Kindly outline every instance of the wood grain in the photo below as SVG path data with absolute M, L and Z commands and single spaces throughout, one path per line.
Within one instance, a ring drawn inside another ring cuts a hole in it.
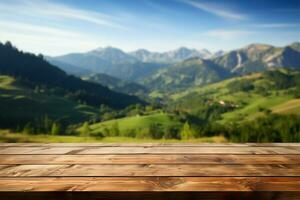
M 24 155 L 28 154 L 32 155 L 39 154 L 54 154 L 58 155 L 63 154 L 74 154 L 83 155 L 96 154 L 100 155 L 105 154 L 284 154 L 296 154 L 300 155 L 300 146 L 284 147 L 250 147 L 246 146 L 236 147 L 229 146 L 223 147 L 208 147 L 181 146 L 176 147 L 162 146 L 146 147 L 148 146 L 140 147 L 142 146 L 134 147 L 101 147 L 93 146 L 91 147 L 4 147 L 0 148 L 0 154 L 4 155 L 8 154 L 20 154 Z
M 300 191 L 300 177 L 289 178 L 281 177 L 229 177 L 158 177 L 116 177 L 118 178 L 105 177 L 97 178 L 77 177 L 67 178 L 65 177 L 59 178 L 39 177 L 37 178 L 0 178 L 0 191 Z
M 227 146 L 234 147 L 274 147 L 278 146 L 287 147 L 300 146 L 300 143 L 195 143 L 183 143 L 185 142 L 175 143 L 135 143 L 131 142 L 133 143 L 2 143 L 1 146 L 4 147 L 94 147 L 118 147 L 116 146 L 125 147 L 154 147 L 158 146 L 175 147 L 183 147 L 187 146 L 194 147 L 229 147 Z
M 64 144 L 58 143 L 40 144 L 36 143 L 26 144 L 5 143 L 0 145 L 0 199 L 11 200 L 18 199 L 41 199 L 45 200 L 54 199 L 118 199 L 234 199 L 269 199 L 300 200 L 300 143 L 236 144 L 229 144 L 165 143 L 161 144 L 151 143 L 136 144 L 132 143 L 110 143 Z
M 64 177 L 75 176 L 112 176 L 116 177 L 121 176 L 159 176 L 163 177 L 168 176 L 263 176 L 299 176 L 300 172 L 300 165 L 274 165 L 276 164 L 268 165 L 215 165 L 211 164 L 191 165 L 153 165 L 149 164 L 135 165 L 113 165 L 109 164 L 97 165 L 81 165 L 76 164 L 72 165 L 1 165 L 0 176 L 13 176 L 17 177 L 24 176 L 49 176 L 47 177 L 56 176 Z
M 143 155 L 134 155 L 128 154 L 126 155 L 58 155 L 0 155 L 0 164 L 4 165 L 11 164 L 13 165 L 20 164 L 26 165 L 31 164 L 52 164 L 56 165 L 65 164 L 218 164 L 222 165 L 227 164 L 300 164 L 300 155 L 192 155 L 188 154 L 184 155 L 153 155 L 149 154 Z

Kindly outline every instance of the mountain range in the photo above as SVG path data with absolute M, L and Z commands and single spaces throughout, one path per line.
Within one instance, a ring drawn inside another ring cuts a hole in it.
M 167 63 L 167 64 L 179 62 L 193 57 L 204 58 L 209 58 L 213 56 L 214 56 L 211 52 L 205 49 L 200 50 L 185 48 L 187 47 L 181 47 L 175 50 L 161 53 L 155 52 L 151 52 L 145 49 L 141 49 L 130 53 L 132 56 L 143 62 L 162 63 Z M 216 55 L 218 55 L 223 51 L 218 51 Z
M 251 72 L 262 71 L 272 68 L 277 67 L 289 67 L 300 68 L 300 64 L 299 49 L 299 43 L 294 43 L 288 46 L 280 48 L 269 45 L 259 44 L 252 44 L 243 48 L 236 50 L 230 52 L 222 56 L 213 59 L 213 62 L 223 67 L 231 72 L 235 72 L 239 74 L 243 74 Z
M 205 49 L 201 50 L 190 49 L 183 47 L 175 50 L 162 53 L 153 52 L 143 49 L 128 53 L 116 48 L 110 47 L 100 48 L 84 53 L 75 53 L 54 57 L 45 57 L 49 62 L 57 66 L 71 74 L 78 75 L 86 75 L 88 71 L 95 73 L 103 73 L 123 79 L 130 80 L 138 80 L 153 74 L 158 70 L 167 66 L 193 57 L 204 58 L 209 58 L 215 56 L 214 54 Z M 224 51 L 220 51 L 215 55 L 222 55 Z M 74 70 L 71 69 L 73 65 Z
M 242 75 L 253 72 L 263 71 L 279 67 L 296 68 L 300 69 L 300 43 L 296 42 L 284 47 L 280 47 L 264 44 L 251 44 L 242 48 L 226 52 L 220 51 L 212 53 L 204 49 L 198 50 L 182 47 L 175 50 L 161 53 L 153 52 L 143 49 L 127 53 L 119 49 L 111 47 L 104 48 L 100 48 L 84 53 L 76 53 L 55 57 L 47 57 L 48 61 L 56 65 L 70 73 L 79 76 L 83 75 L 88 76 L 99 73 L 105 74 L 123 80 L 139 82 L 152 91 L 158 90 L 162 92 L 166 91 L 173 92 L 171 91 L 183 90 L 190 87 L 204 85 L 222 80 L 231 76 Z
M 300 43 L 294 43 L 285 47 L 275 47 L 270 45 L 258 44 L 252 44 L 240 49 L 229 52 L 221 56 L 210 58 L 212 59 L 191 58 L 175 64 L 160 70 L 155 74 L 144 79 L 143 83 L 148 86 L 153 90 L 157 90 L 165 93 L 166 91 L 171 92 L 188 89 L 189 87 L 201 86 L 223 80 L 229 77 L 243 75 L 250 73 L 264 71 L 280 67 L 300 69 L 300 53 L 299 49 Z

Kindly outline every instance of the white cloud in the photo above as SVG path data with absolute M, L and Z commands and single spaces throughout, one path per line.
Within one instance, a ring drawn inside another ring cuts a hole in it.
M 200 2 L 196 2 L 192 0 L 183 0 L 181 1 L 187 4 L 199 9 L 210 13 L 225 19 L 236 20 L 246 20 L 247 18 L 247 16 L 242 14 L 235 11 L 230 10 L 223 7 L 224 6 L 219 6 L 207 3 Z
M 249 35 L 254 33 L 255 32 L 240 30 L 212 30 L 205 33 L 206 36 L 214 37 L 219 39 L 228 40 L 237 38 L 243 36 Z
M 36 25 L 24 23 L 14 22 L 8 22 L 0 21 L 0 34 L 1 42 L 10 41 L 19 48 L 23 50 L 28 51 L 35 53 L 43 53 L 47 55 L 60 55 L 69 52 L 73 51 L 78 52 L 87 51 L 96 47 L 95 44 L 101 44 L 107 42 L 109 42 L 107 38 L 97 37 L 86 32 L 69 31 L 41 25 Z
M 79 20 L 85 22 L 91 23 L 96 25 L 109 27 L 116 28 L 125 28 L 121 23 L 119 18 L 109 15 L 98 12 L 84 10 L 58 3 L 48 2 L 50 1 L 30 0 L 19 0 L 6 3 L 0 3 L 0 10 L 2 13 L 8 13 L 12 14 L 28 16 L 41 18 L 45 17 L 54 19 L 65 20 L 63 19 Z
M 86 51 L 95 48 L 99 45 L 104 44 L 109 45 L 112 41 L 109 35 L 101 34 L 101 29 L 109 32 L 115 29 L 129 30 L 129 28 L 123 26 L 126 19 L 113 15 L 108 15 L 103 13 L 85 10 L 65 5 L 64 4 L 41 0 L 12 0 L 10 1 L 0 1 L 0 34 L 1 42 L 10 41 L 19 48 L 28 51 L 36 53 L 43 53 L 49 55 L 58 55 L 73 51 L 78 52 Z M 99 30 L 98 33 L 90 30 Z M 108 30 L 103 28 L 109 28 Z
M 26 33 L 32 33 L 49 36 L 66 37 L 70 38 L 71 37 L 76 37 L 80 36 L 80 34 L 75 32 L 63 30 L 61 29 L 53 28 L 46 26 L 35 25 L 31 24 L 15 22 L 7 21 L 0 21 L 0 29 L 2 30 L 1 32 L 5 31 L 7 32 L 8 31 L 21 34 Z
M 21 50 L 27 51 L 35 53 L 42 53 L 46 55 L 50 55 L 54 56 L 61 55 L 66 53 L 75 52 L 84 52 L 92 49 L 97 47 L 96 44 L 102 44 L 108 41 L 107 39 L 103 38 L 96 37 L 84 35 L 70 35 L 68 36 L 63 33 L 56 33 L 54 34 L 50 33 L 46 34 L 42 34 L 37 31 L 28 32 L 24 31 L 21 33 L 9 30 L 1 30 L 0 34 L 1 42 L 10 41 Z

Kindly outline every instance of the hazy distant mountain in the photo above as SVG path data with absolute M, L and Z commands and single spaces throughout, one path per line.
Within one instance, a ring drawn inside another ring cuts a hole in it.
M 169 63 L 173 63 L 180 62 L 187 59 L 194 57 L 203 58 L 209 58 L 213 55 L 209 51 L 205 49 L 201 50 L 189 49 L 185 47 L 181 47 L 181 48 L 175 50 L 162 53 L 155 52 L 151 52 L 147 50 L 143 49 L 138 50 L 130 53 L 132 56 L 144 62 Z
M 300 52 L 300 42 L 295 42 L 290 45 L 292 49 L 293 48 L 295 50 Z
M 102 72 L 104 72 L 109 71 L 112 65 L 127 64 L 131 64 L 137 62 L 138 60 L 131 56 L 118 49 L 110 47 L 106 47 L 108 48 L 100 48 L 84 53 L 73 53 L 61 56 L 51 58 L 54 60 L 73 65 L 81 68 L 86 69 L 97 72 L 97 71 Z
M 191 87 L 203 85 L 215 82 L 222 80 L 231 76 L 229 72 L 223 68 L 217 65 L 211 61 L 198 58 L 191 58 L 181 62 L 173 65 L 165 69 L 159 71 L 159 72 L 145 80 L 144 79 L 144 84 L 151 88 L 153 90 L 165 91 L 166 92 L 180 90 L 185 89 Z
M 110 89 L 115 91 L 118 92 L 132 95 L 145 96 L 148 91 L 145 87 L 137 83 L 127 81 L 119 79 L 115 77 L 110 76 L 106 74 L 100 73 L 96 74 L 94 74 L 86 76 L 83 76 L 82 79 L 88 81 L 98 83 L 107 87 Z
M 260 44 L 252 44 L 240 49 L 227 52 L 219 51 L 212 53 L 207 50 L 198 50 L 182 47 L 175 50 L 161 53 L 149 51 L 145 49 L 141 49 L 130 53 L 126 53 L 119 49 L 111 47 L 104 48 L 100 48 L 84 53 L 75 53 L 48 59 L 51 62 L 57 65 L 68 72 L 73 74 L 84 73 L 78 69 L 88 70 L 92 73 L 104 73 L 114 77 L 126 80 L 139 80 L 154 76 L 160 69 L 176 64 L 180 64 L 185 60 L 193 58 L 210 59 L 214 64 L 219 66 L 232 73 L 243 74 L 251 72 L 268 70 L 269 68 L 280 67 L 300 68 L 300 43 L 296 42 L 286 47 L 275 47 L 270 45 Z
M 213 59 L 214 62 L 219 65 L 232 72 L 245 74 L 249 72 L 262 71 L 277 67 L 300 68 L 300 52 L 296 50 L 297 46 L 294 42 L 294 47 L 290 46 L 285 47 L 281 48 L 263 44 L 253 44 L 249 45 L 244 48 L 229 52 L 222 56 Z
M 66 63 L 87 70 L 91 71 L 93 73 L 104 73 L 116 77 L 127 80 L 133 80 L 150 75 L 158 69 L 166 65 L 163 64 L 153 63 L 145 63 L 130 55 L 117 48 L 108 47 L 106 48 L 100 48 L 84 53 L 74 53 L 56 57 L 52 57 L 51 59 L 62 63 Z M 58 62 L 57 65 L 63 68 Z
M 218 50 L 220 51 L 215 52 L 212 57 L 218 57 L 223 56 L 226 52 L 222 50 Z
M 71 75 L 80 76 L 91 74 L 91 71 L 86 69 L 66 63 L 62 62 L 47 56 L 47 57 L 44 58 L 50 63 L 55 66 L 57 66 L 64 71 Z
M 111 47 L 108 47 L 104 48 L 99 48 L 91 51 L 86 54 L 95 56 L 108 63 L 113 64 L 133 63 L 138 61 L 137 59 L 119 49 Z
M 111 47 L 107 47 L 105 48 L 100 48 L 84 53 L 73 53 L 56 57 L 47 57 L 46 59 L 50 62 L 56 65 L 70 73 L 75 75 L 86 74 L 85 72 L 98 73 L 103 73 L 126 80 L 136 80 L 153 74 L 162 67 L 194 57 L 203 58 L 208 58 L 214 55 L 207 50 L 200 50 L 190 49 L 183 47 L 175 50 L 162 53 L 155 52 L 151 52 L 145 49 L 141 49 L 130 53 L 126 53 L 119 49 Z

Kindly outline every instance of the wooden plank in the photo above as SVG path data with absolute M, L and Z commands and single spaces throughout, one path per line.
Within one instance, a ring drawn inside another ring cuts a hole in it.
M 23 155 L 30 154 L 66 154 L 83 150 L 86 148 L 82 147 L 2 147 L 0 150 L 0 154 L 25 154 Z
M 300 164 L 300 155 L 163 155 L 148 155 L 150 154 L 142 155 L 132 155 L 127 155 L 59 155 L 0 155 L 0 164 L 4 165 L 13 164 L 21 164 L 25 165 L 32 164 L 52 164 L 56 165 L 67 164 L 222 164 L 220 165 L 227 164 Z
M 101 147 L 92 147 L 88 148 L 76 153 L 81 155 L 88 154 L 300 154 L 300 147 L 229 147 L 172 147 L 161 147 L 156 147 Z
M 300 154 L 300 147 L 242 147 L 234 147 L 230 146 L 226 147 L 191 147 L 189 146 L 183 147 L 154 146 L 156 147 L 2 147 L 0 150 L 0 154 L 4 155 L 9 154 L 47 154 L 78 154 L 82 155 L 95 154 L 254 154 Z
M 270 177 L 262 177 L 258 178 L 248 177 L 235 177 L 231 178 L 223 177 L 138 177 L 134 178 L 130 177 L 124 177 L 112 178 L 108 177 L 94 178 L 74 177 L 70 178 L 48 178 L 39 177 L 37 178 L 0 178 L 0 191 L 78 191 L 300 191 L 300 178 Z
M 155 177 L 160 176 L 205 176 L 209 177 L 214 176 L 221 176 L 225 177 L 232 176 L 256 176 L 260 177 L 277 176 L 300 176 L 300 165 L 227 165 L 220 165 L 204 164 L 200 165 L 196 164 L 192 165 L 150 165 L 146 164 L 142 165 L 117 165 L 112 165 L 1 165 L 0 176 L 5 177 L 13 176 L 14 177 L 20 177 L 47 176 L 51 177 L 55 176 L 60 177 L 80 176 L 84 177 L 89 176 L 109 176 L 113 177 L 124 176 L 130 176 L 134 177 L 139 176 L 151 176 Z

